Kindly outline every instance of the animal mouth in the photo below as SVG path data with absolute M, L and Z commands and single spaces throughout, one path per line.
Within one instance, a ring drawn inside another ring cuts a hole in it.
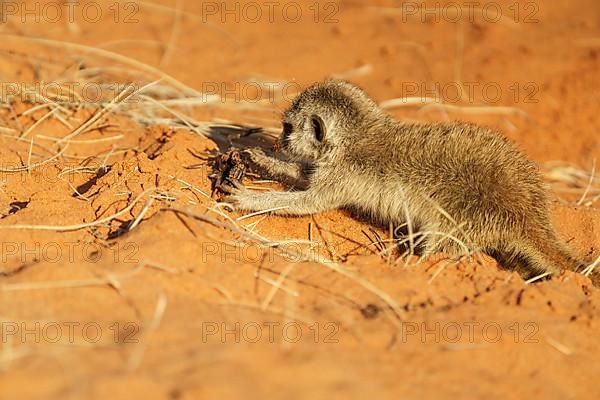
M 283 128 L 278 140 L 280 148 L 287 149 L 289 149 L 290 141 L 290 136 L 293 131 L 293 127 L 291 123 L 285 121 L 283 123 L 282 122 Z
M 274 146 L 274 150 L 278 151 L 282 150 L 287 152 L 290 148 L 290 146 L 289 133 L 288 133 L 284 131 L 279 137 L 277 141 L 275 142 Z

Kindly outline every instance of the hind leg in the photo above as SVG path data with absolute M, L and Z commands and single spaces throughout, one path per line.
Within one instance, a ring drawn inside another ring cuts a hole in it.
M 401 240 L 398 245 L 399 249 L 403 250 L 402 254 L 414 250 L 410 253 L 420 256 L 421 259 L 437 253 L 443 253 L 449 256 L 455 257 L 467 255 L 473 252 L 467 247 L 466 240 L 460 240 L 463 235 L 451 227 L 439 227 L 436 223 L 424 225 L 415 224 L 417 230 L 411 234 L 407 229 L 402 230 Z
M 461 240 L 460 236 L 456 231 L 456 229 L 441 229 L 434 227 L 430 227 L 430 229 L 424 231 L 423 252 L 423 256 L 428 256 L 437 253 L 443 253 L 453 257 L 466 255 L 471 253 L 471 251 L 466 243 L 466 240 Z

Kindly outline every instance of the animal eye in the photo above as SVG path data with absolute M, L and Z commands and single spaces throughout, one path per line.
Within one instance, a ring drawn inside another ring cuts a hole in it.
M 292 133 L 293 129 L 293 125 L 288 122 L 284 122 L 283 125 L 283 133 L 284 135 L 288 135 Z
M 323 122 L 319 117 L 315 116 L 314 115 L 311 119 L 311 123 L 314 134 L 316 139 L 320 142 L 322 142 L 324 138 L 325 133 L 324 129 Z

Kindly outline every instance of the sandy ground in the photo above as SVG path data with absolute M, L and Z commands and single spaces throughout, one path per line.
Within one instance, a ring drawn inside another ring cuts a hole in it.
M 3 4 L 0 47 L 3 105 L 0 115 L 0 234 L 2 241 L 0 279 L 0 390 L 4 399 L 59 399 L 336 398 L 600 398 L 599 373 L 600 291 L 584 276 L 572 273 L 528 283 L 483 255 L 455 261 L 440 255 L 426 261 L 387 255 L 368 225 L 339 210 L 304 218 L 244 217 L 220 208 L 210 196 L 210 155 L 229 146 L 270 145 L 280 128 L 279 114 L 297 91 L 328 76 L 340 76 L 361 85 L 399 119 L 424 121 L 465 120 L 496 127 L 523 149 L 543 170 L 552 196 L 554 223 L 561 236 L 591 264 L 600 254 L 600 179 L 595 177 L 595 160 L 600 153 L 600 6 L 596 0 L 445 2 L 303 2 L 216 2 L 163 0 L 159 2 L 83 1 L 74 5 L 49 1 Z M 264 133 L 241 137 L 228 123 L 264 128 Z M 252 177 L 245 183 L 259 191 L 279 186 Z M 39 17 L 25 12 L 37 8 Z M 376 231 L 385 242 L 388 233 Z

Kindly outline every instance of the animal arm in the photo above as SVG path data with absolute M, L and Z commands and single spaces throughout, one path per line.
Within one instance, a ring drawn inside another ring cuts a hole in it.
M 249 151 L 251 161 L 273 178 L 300 189 L 308 188 L 308 180 L 305 174 L 305 166 L 300 163 L 282 161 L 273 157 L 268 156 L 261 151 L 255 150 Z
M 238 208 L 250 211 L 263 211 L 270 210 L 273 214 L 282 215 L 293 215 L 298 216 L 312 214 L 336 208 L 340 206 L 330 199 L 324 196 L 322 191 L 311 188 L 305 191 L 285 192 L 272 192 L 264 193 L 246 192 L 238 197 Z

